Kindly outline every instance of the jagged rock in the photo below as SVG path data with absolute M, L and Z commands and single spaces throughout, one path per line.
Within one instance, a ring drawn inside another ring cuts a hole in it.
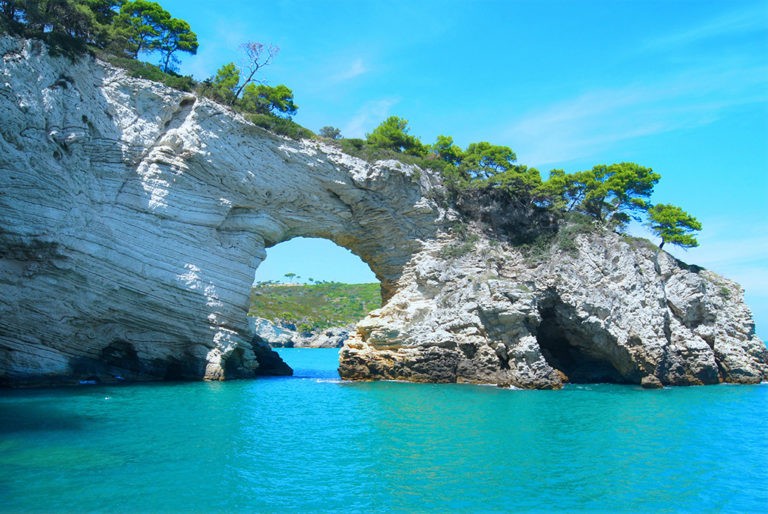
M 274 323 L 268 319 L 252 317 L 249 321 L 250 328 L 258 337 L 272 347 L 283 348 L 340 348 L 355 329 L 354 325 L 343 327 L 333 327 L 306 333 L 298 331 L 295 326 L 287 323 Z
M 341 348 L 348 338 L 355 329 L 354 325 L 345 327 L 334 327 L 318 330 L 311 335 L 306 341 L 302 341 L 298 344 L 311 348 Z
M 757 337 L 739 285 L 606 231 L 575 236 L 567 248 L 554 245 L 535 258 L 513 245 L 536 235 L 530 218 L 515 210 L 494 217 L 495 204 L 473 210 L 478 226 L 464 234 L 448 229 L 459 215 L 448 206 L 439 176 L 391 161 L 368 164 L 319 141 L 296 142 L 270 134 L 213 102 L 142 80 L 87 57 L 76 62 L 48 56 L 43 44 L 1 36 L 0 41 L 0 206 L 4 222 L 0 230 L 0 384 L 76 383 L 80 380 L 224 379 L 289 372 L 248 326 L 249 293 L 255 270 L 268 247 L 297 236 L 328 238 L 360 255 L 381 281 L 385 305 L 360 323 L 341 351 L 340 372 L 344 378 L 489 383 L 519 387 L 558 388 L 566 381 L 602 380 L 635 383 L 652 374 L 664 384 L 756 383 L 768 376 L 768 351 Z
M 251 317 L 248 319 L 250 330 L 263 341 L 272 347 L 285 348 L 291 348 L 295 346 L 295 341 L 300 337 L 295 328 L 290 328 L 280 324 L 276 324 L 266 319 L 262 318 Z
M 445 247 L 456 243 L 438 238 L 430 240 L 404 271 L 399 290 L 387 304 L 364 319 L 341 353 L 341 377 L 359 380 L 384 378 L 401 380 L 494 383 L 529 388 L 560 388 L 564 382 L 611 382 L 639 384 L 647 375 L 654 375 L 665 385 L 711 384 L 720 382 L 757 383 L 768 378 L 768 349 L 755 335 L 750 313 L 742 301 L 743 292 L 738 285 L 708 271 L 686 265 L 649 245 L 603 230 L 595 229 L 574 237 L 564 250 L 555 242 L 539 257 L 526 256 L 521 249 L 477 235 L 475 246 L 464 255 L 445 259 Z
M 658 378 L 652 375 L 647 375 L 641 379 L 641 386 L 645 389 L 658 389 L 663 388 L 663 384 L 661 382 Z

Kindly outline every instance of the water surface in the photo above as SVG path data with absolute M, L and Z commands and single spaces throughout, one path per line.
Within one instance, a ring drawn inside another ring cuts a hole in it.
M 106 511 L 134 512 L 289 511 L 503 511 L 764 512 L 768 503 L 768 386 L 716 386 L 645 391 L 631 386 L 597 385 L 572 386 L 560 391 L 518 391 L 476 386 L 393 383 L 341 383 L 336 373 L 337 350 L 283 349 L 279 351 L 296 370 L 296 377 L 220 383 L 188 383 L 112 387 L 90 386 L 72 389 L 0 391 L 0 512 L 79 512 Z

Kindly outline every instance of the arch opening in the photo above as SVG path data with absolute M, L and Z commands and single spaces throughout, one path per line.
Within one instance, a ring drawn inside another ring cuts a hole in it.
M 355 330 L 355 325 L 371 311 L 382 306 L 382 289 L 380 281 L 363 260 L 349 250 L 327 239 L 297 237 L 269 248 L 265 259 L 255 273 L 249 309 L 249 324 L 256 338 L 274 348 L 339 348 Z

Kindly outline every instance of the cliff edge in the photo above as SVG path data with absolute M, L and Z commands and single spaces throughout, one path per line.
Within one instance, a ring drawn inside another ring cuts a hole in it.
M 755 383 L 768 378 L 768 351 L 755 335 L 751 315 L 736 284 L 707 271 L 684 265 L 665 253 L 599 228 L 575 235 L 566 249 L 553 243 L 537 257 L 476 225 L 461 233 L 449 229 L 462 217 L 445 201 L 439 176 L 391 160 L 370 165 L 322 142 L 289 140 L 266 132 L 214 102 L 126 76 L 125 72 L 87 57 L 75 62 L 50 56 L 41 43 L 0 36 L 0 210 L 5 221 L 0 229 L 0 385 L 74 384 L 81 380 L 227 379 L 291 372 L 248 328 L 249 291 L 255 271 L 270 246 L 298 236 L 327 238 L 353 251 L 368 264 L 381 282 L 385 305 L 362 321 L 342 350 L 340 368 L 343 378 L 471 382 L 545 388 L 559 387 L 564 381 L 610 381 L 636 383 L 650 376 L 664 384 Z

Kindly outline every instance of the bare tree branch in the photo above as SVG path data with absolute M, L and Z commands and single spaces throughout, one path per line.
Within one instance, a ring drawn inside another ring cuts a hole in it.
M 272 60 L 279 52 L 279 47 L 272 45 L 266 46 L 261 43 L 252 41 L 248 41 L 240 46 L 244 51 L 246 55 L 246 61 L 243 67 L 248 73 L 244 81 L 240 84 L 235 92 L 234 101 L 239 98 L 246 85 L 254 81 L 254 77 L 260 69 L 270 64 Z

